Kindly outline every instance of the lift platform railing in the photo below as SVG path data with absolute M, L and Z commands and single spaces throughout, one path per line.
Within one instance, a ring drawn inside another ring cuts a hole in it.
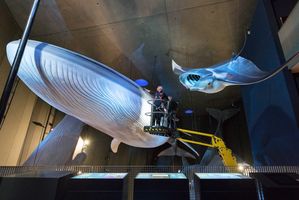
M 162 126 L 165 125 L 167 126 L 167 118 L 169 113 L 167 112 L 169 107 L 169 101 L 162 99 L 152 99 L 154 100 L 150 100 L 146 101 L 151 105 L 151 112 L 144 113 L 146 114 L 144 115 L 151 116 L 151 126 L 155 125 L 154 124 L 154 114 L 161 114 L 163 115 L 162 120 Z M 154 103 L 159 101 L 161 106 L 158 106 Z M 161 124 L 157 125 L 160 126 L 160 125 Z

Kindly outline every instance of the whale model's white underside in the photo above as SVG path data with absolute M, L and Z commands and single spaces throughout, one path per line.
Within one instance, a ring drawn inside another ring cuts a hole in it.
M 150 118 L 144 114 L 151 111 L 151 107 L 147 101 L 153 98 L 150 95 L 132 81 L 114 70 L 94 60 L 73 52 L 56 46 L 41 42 L 29 40 L 27 43 L 18 73 L 20 78 L 35 94 L 55 108 L 67 114 L 77 118 L 87 124 L 109 135 L 114 138 L 112 145 L 117 148 L 118 144 L 122 142 L 132 146 L 149 148 L 159 146 L 167 141 L 168 137 L 156 136 L 143 132 L 143 127 L 150 124 Z M 7 46 L 7 54 L 9 62 L 12 63 L 18 47 L 19 41 L 12 41 Z

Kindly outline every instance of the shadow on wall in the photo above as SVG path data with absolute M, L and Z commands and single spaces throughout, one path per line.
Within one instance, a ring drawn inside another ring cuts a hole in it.
M 252 130 L 252 145 L 253 153 L 255 160 L 255 165 L 299 165 L 299 144 L 298 146 L 299 138 L 298 129 L 294 125 L 297 123 L 290 123 L 291 119 L 283 110 L 276 106 L 270 106 L 261 114 Z M 282 131 L 276 131 L 278 130 L 284 130 Z

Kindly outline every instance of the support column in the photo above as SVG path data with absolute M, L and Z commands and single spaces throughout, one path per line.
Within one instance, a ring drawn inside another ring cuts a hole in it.
M 247 86 L 242 86 L 241 88 L 251 143 L 254 163 L 256 165 L 299 165 L 299 145 L 298 147 L 299 136 L 297 112 L 298 102 L 298 93 L 294 88 L 294 81 L 289 71 L 286 69 L 274 77 L 258 84 Z M 278 31 L 271 4 L 269 0 L 259 0 L 256 11 L 253 18 L 251 29 L 251 34 L 248 38 L 247 43 L 242 54 L 246 58 L 252 60 L 257 66 L 266 71 L 271 71 L 284 63 L 284 58 L 280 42 L 278 36 Z

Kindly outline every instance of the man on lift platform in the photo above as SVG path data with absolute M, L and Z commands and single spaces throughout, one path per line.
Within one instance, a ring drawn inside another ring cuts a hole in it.
M 179 120 L 176 118 L 176 114 L 178 106 L 177 102 L 174 100 L 172 96 L 168 96 L 168 101 L 169 99 L 168 103 L 167 112 L 167 126 L 170 128 L 176 129 L 176 124 L 175 122 Z
M 177 107 L 177 103 L 173 100 L 171 96 L 167 97 L 167 96 L 164 92 L 162 86 L 158 86 L 156 91 L 152 105 L 152 115 L 151 124 L 150 126 L 146 126 L 144 127 L 144 131 L 152 134 L 165 136 L 170 137 L 172 137 L 176 131 L 176 119 L 175 115 Z
M 165 122 L 164 118 L 167 110 L 168 101 L 168 98 L 166 94 L 164 93 L 163 88 L 163 87 L 159 85 L 156 90 L 154 97 L 153 108 L 153 115 L 152 124 L 150 125 L 154 126 L 163 126 L 164 120 Z M 162 125 L 161 124 L 161 119 L 163 118 L 162 123 L 163 121 Z

